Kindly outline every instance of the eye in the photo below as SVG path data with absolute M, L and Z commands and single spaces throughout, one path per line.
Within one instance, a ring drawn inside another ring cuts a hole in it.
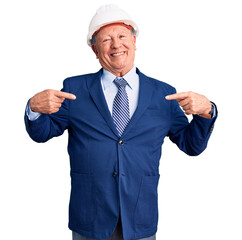
M 110 38 L 107 38 L 103 39 L 103 42 L 106 42 L 110 40 Z
M 122 39 L 126 37 L 125 35 L 120 35 L 121 40 Z

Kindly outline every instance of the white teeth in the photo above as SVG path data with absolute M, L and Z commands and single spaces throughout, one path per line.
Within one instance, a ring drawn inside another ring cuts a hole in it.
M 124 52 L 122 52 L 118 53 L 110 54 L 113 56 L 118 56 L 124 54 Z

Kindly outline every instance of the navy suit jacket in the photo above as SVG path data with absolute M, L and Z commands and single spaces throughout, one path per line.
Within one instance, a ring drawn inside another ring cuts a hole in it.
M 63 91 L 75 94 L 76 100 L 65 100 L 57 113 L 51 114 L 44 114 L 34 121 L 29 121 L 25 114 L 26 129 L 32 139 L 37 142 L 44 142 L 63 133 L 66 128 L 69 134 L 68 147 L 71 169 L 71 192 L 69 208 L 69 228 L 86 237 L 98 239 L 104 239 L 110 237 L 116 226 L 120 210 L 124 239 L 144 238 L 155 234 L 157 230 L 158 213 L 157 189 L 159 178 L 159 162 L 161 155 L 161 147 L 166 136 L 188 155 L 199 155 L 206 147 L 216 118 L 208 119 L 195 115 L 190 123 L 175 100 L 167 101 L 164 96 L 176 93 L 174 88 L 167 84 L 144 75 L 137 69 L 140 81 L 138 105 L 136 110 L 122 136 L 119 137 L 103 93 L 100 80 L 102 69 L 96 73 L 72 77 L 65 79 Z

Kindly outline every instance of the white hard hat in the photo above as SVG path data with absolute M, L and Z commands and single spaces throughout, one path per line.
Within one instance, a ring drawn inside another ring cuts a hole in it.
M 93 17 L 89 25 L 89 30 L 87 38 L 87 42 L 90 47 L 91 45 L 91 41 L 93 34 L 97 31 L 102 27 L 109 24 L 116 23 L 123 23 L 127 25 L 130 25 L 134 30 L 136 36 L 138 36 L 139 31 L 138 27 L 128 14 L 117 6 L 118 5 L 111 4 L 107 5 L 101 6 Z

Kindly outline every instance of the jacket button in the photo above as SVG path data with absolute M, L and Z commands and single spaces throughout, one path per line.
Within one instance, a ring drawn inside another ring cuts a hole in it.
M 116 177 L 117 176 L 117 172 L 113 172 L 113 176 Z
M 119 145 L 124 145 L 124 141 L 122 140 L 120 140 L 119 143 Z

